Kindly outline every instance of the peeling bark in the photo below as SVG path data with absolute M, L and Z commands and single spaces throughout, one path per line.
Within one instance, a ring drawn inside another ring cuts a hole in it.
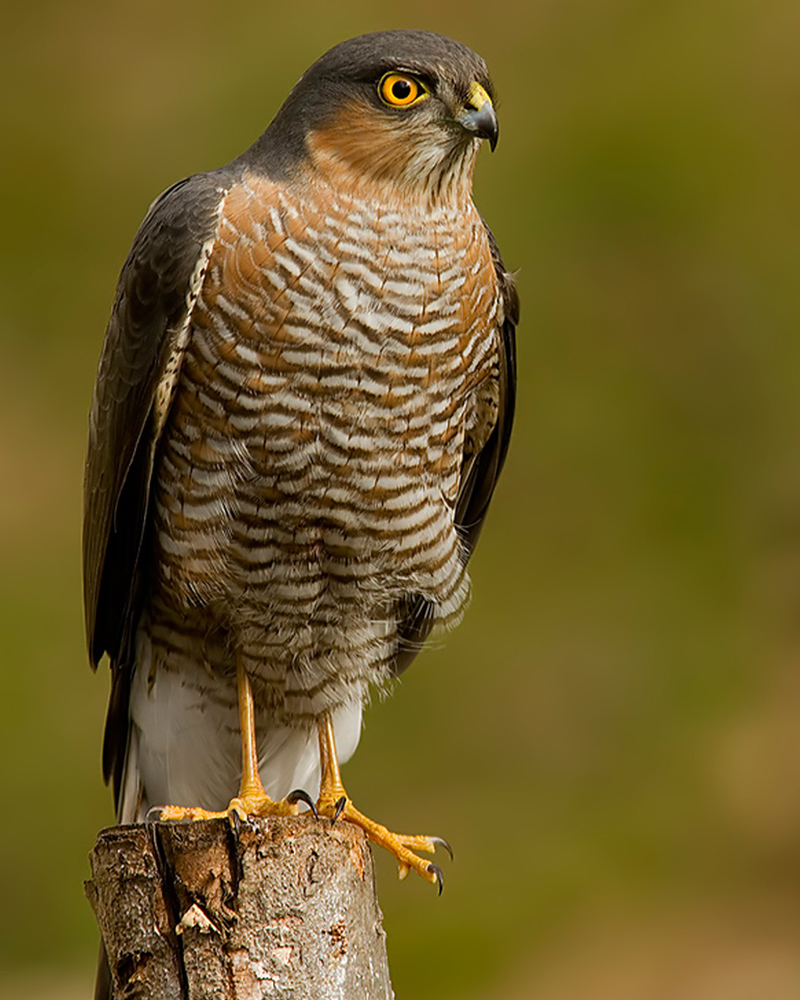
M 234 833 L 227 820 L 123 826 L 102 830 L 90 856 L 92 877 L 84 887 L 100 926 L 112 976 L 115 1000 L 370 1000 L 392 1000 L 384 934 L 375 889 L 372 858 L 363 832 L 349 824 L 335 825 L 305 816 L 248 820 Z

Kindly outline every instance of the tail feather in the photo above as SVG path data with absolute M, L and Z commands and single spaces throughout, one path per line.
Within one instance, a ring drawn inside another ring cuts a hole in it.
M 138 745 L 135 732 L 130 728 L 118 792 L 116 814 L 117 824 L 122 825 L 144 821 L 148 807 L 144 802 L 142 785 L 138 770 Z M 113 984 L 105 946 L 101 939 L 99 949 L 94 994 L 94 1000 L 113 1000 Z
M 110 969 L 104 944 L 101 940 L 99 950 L 94 995 L 94 1000 L 113 1000 L 113 989 Z

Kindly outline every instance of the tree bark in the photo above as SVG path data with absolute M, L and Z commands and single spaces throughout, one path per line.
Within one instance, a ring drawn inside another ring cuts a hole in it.
M 84 886 L 100 927 L 112 977 L 115 1000 L 368 1000 L 392 1000 L 384 934 L 376 894 L 371 853 L 363 833 L 351 825 L 303 816 L 249 820 L 234 831 L 227 820 L 122 826 L 101 831 L 90 857 L 92 877 Z

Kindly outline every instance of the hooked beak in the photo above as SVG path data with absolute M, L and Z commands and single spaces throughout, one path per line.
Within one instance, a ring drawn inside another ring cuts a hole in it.
M 465 110 L 458 120 L 462 127 L 474 136 L 488 140 L 492 151 L 494 151 L 498 140 L 499 126 L 496 114 L 491 100 L 485 89 L 475 81 L 471 86 L 467 105 Z

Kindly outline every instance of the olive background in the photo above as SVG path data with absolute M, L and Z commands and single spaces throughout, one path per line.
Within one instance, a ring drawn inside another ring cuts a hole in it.
M 149 202 L 175 179 L 228 161 L 262 132 L 298 75 L 326 48 L 349 35 L 391 27 L 423 27 L 455 36 L 486 56 L 500 96 L 501 139 L 496 153 L 480 155 L 475 194 L 521 287 L 518 420 L 508 463 L 473 564 L 474 597 L 464 625 L 422 654 L 389 699 L 370 706 L 361 747 L 344 774 L 358 807 L 396 829 L 445 835 L 457 851 L 441 898 L 419 878 L 397 883 L 391 858 L 377 856 L 379 885 L 398 1000 L 779 1000 L 800 995 L 800 284 L 800 9 L 795 0 L 555 0 L 256 3 L 41 1 L 5 6 L 0 46 L 2 229 L 0 259 L 0 998 L 72 1000 L 90 995 L 97 933 L 81 887 L 95 833 L 114 818 L 99 766 L 108 670 L 89 671 L 82 633 L 80 569 L 81 479 L 91 387 L 118 271 Z

